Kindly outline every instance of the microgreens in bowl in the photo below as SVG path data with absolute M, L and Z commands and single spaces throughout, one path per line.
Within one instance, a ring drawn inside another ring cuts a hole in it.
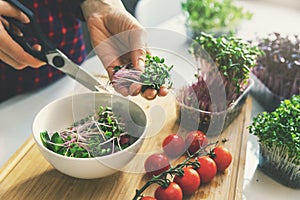
M 98 112 L 83 119 L 79 121 L 74 123 L 71 127 L 59 132 L 50 133 L 50 135 L 47 131 L 39 133 L 43 144 L 43 145 L 50 150 L 54 152 L 68 157 L 85 158 L 95 157 L 107 155 L 120 151 L 124 149 L 134 142 L 137 139 L 131 136 L 130 136 L 126 130 L 124 125 L 117 116 L 115 116 L 113 112 L 111 107 L 104 107 L 100 106 Z

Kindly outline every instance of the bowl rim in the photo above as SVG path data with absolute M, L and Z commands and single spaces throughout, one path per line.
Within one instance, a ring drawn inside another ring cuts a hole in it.
M 138 104 L 130 99 L 120 95 L 105 92 L 93 91 L 89 91 L 91 92 L 86 92 L 75 94 L 68 95 L 63 97 L 61 97 L 49 103 L 42 108 L 35 116 L 32 125 L 32 135 L 37 146 L 41 148 L 51 154 L 58 157 L 69 160 L 79 160 L 77 161 L 83 160 L 87 161 L 96 160 L 101 160 L 118 156 L 118 155 L 123 153 L 126 151 L 130 150 L 136 146 L 139 142 L 144 139 L 144 137 L 147 133 L 147 128 L 149 121 L 148 117 L 146 113 L 142 107 Z M 82 158 L 70 157 L 59 154 L 52 151 L 44 146 L 41 141 L 40 137 L 37 136 L 33 131 L 38 118 L 44 110 L 45 110 L 50 106 L 57 103 L 57 102 L 65 100 L 69 98 L 73 98 L 73 96 L 86 95 L 88 94 L 102 95 L 111 96 L 117 96 L 117 97 L 130 102 L 132 103 L 141 110 L 145 117 L 145 127 L 141 135 L 133 144 L 126 148 L 122 150 L 115 153 L 102 156 L 86 158 Z

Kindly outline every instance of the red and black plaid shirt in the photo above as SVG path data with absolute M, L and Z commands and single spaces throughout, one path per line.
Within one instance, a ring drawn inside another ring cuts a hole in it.
M 21 2 L 36 15 L 38 23 L 40 24 L 43 31 L 47 35 L 49 39 L 56 47 L 64 52 L 70 59 L 79 64 L 83 61 L 86 55 L 82 32 L 79 20 L 75 17 L 76 9 L 80 7 L 81 0 L 22 0 Z M 15 95 L 39 88 L 55 81 L 65 75 L 49 65 L 36 69 L 29 67 L 22 70 L 16 70 L 13 68 L 0 61 L 0 102 L 9 98 Z

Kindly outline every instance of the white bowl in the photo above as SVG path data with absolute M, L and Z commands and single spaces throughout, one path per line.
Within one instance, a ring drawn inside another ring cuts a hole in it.
M 33 123 L 33 134 L 35 141 L 38 146 L 41 153 L 50 164 L 59 171 L 67 175 L 78 178 L 87 179 L 99 178 L 110 175 L 120 170 L 134 158 L 143 142 L 146 133 L 147 121 L 146 115 L 142 108 L 133 102 L 120 96 L 104 93 L 97 93 L 92 92 L 88 93 L 78 94 L 59 99 L 45 106 L 36 116 Z M 48 149 L 43 145 L 40 137 L 40 133 L 47 130 L 50 133 L 56 131 L 64 130 L 75 122 L 86 117 L 90 114 L 95 113 L 100 105 L 103 106 L 111 106 L 115 114 L 120 116 L 126 120 L 126 130 L 129 130 L 131 135 L 138 137 L 138 139 L 130 146 L 123 150 L 106 156 L 91 158 L 76 158 L 64 156 L 56 153 Z

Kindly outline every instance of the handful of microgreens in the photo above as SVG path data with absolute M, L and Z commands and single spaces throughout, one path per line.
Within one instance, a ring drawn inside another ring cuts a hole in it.
M 74 123 L 71 127 L 59 132 L 51 133 L 50 135 L 47 131 L 39 133 L 43 144 L 43 145 L 50 150 L 54 152 L 68 157 L 85 158 L 95 157 L 107 155 L 120 151 L 124 149 L 134 142 L 137 139 L 128 134 L 128 133 L 125 129 L 124 123 L 120 122 L 118 118 L 114 114 L 111 107 L 104 107 L 100 106 L 98 112 L 79 121 Z
M 112 82 L 112 84 L 116 90 L 122 90 L 124 87 L 128 89 L 132 83 L 137 83 L 142 85 L 141 93 L 142 91 L 143 93 L 146 89 L 150 88 L 154 89 L 158 91 L 163 86 L 170 88 L 172 87 L 172 82 L 170 78 L 170 71 L 174 66 L 168 66 L 164 63 L 166 59 L 156 56 L 152 56 L 148 54 L 146 56 L 144 72 L 138 71 L 133 69 L 132 63 L 127 64 L 122 66 L 117 66 L 114 68 L 115 72 Z

